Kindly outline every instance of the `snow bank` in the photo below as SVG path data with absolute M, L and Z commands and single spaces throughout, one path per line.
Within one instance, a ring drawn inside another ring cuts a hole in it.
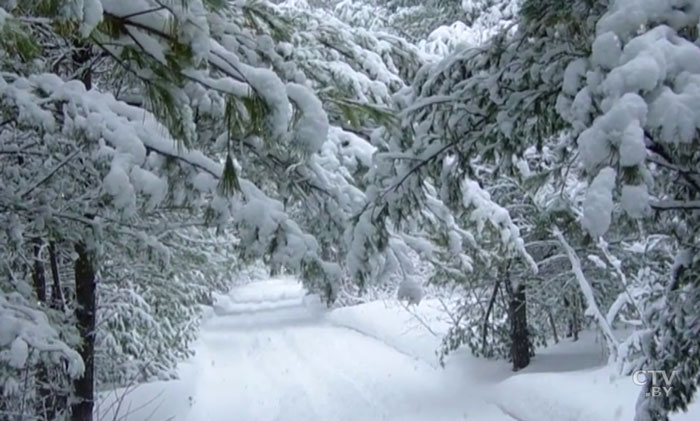
M 607 367 L 598 370 L 584 372 L 523 374 L 515 375 L 503 382 L 498 388 L 497 398 L 499 406 L 506 412 L 523 421 L 586 421 L 627 420 L 632 419 L 638 390 L 623 390 L 620 383 L 610 383 L 610 372 Z
M 199 343 L 195 346 L 197 357 L 189 361 L 178 364 L 178 373 L 179 379 L 175 380 L 151 382 L 99 393 L 95 407 L 94 414 L 96 420 L 123 421 L 142 421 L 183 419 L 190 411 L 195 393 L 197 375 L 201 370 L 201 365 L 205 359 L 201 356 L 201 347 Z
M 634 419 L 635 404 L 641 388 L 634 384 L 631 377 L 620 377 L 613 367 L 607 365 L 607 357 L 605 347 L 600 336 L 592 332 L 583 332 L 578 342 L 567 339 L 560 343 L 539 351 L 530 366 L 517 374 L 512 375 L 497 386 L 494 393 L 496 404 L 505 412 L 522 421 L 620 421 Z M 696 403 L 688 414 L 679 414 L 671 417 L 671 421 L 687 421 L 700 419 L 700 407 Z
M 253 313 L 263 311 L 276 310 L 291 307 L 295 307 L 299 305 L 301 301 L 297 298 L 287 299 L 282 299 L 275 301 L 260 301 L 238 302 L 232 300 L 227 296 L 215 297 L 214 311 L 216 315 L 220 315 L 249 313 Z
M 227 294 L 213 294 L 214 302 L 214 311 L 218 314 L 227 314 L 262 311 L 287 306 L 297 305 L 301 304 L 306 293 L 301 283 L 291 281 L 285 278 L 252 282 L 246 285 L 235 288 Z
M 351 329 L 378 340 L 409 356 L 422 360 L 435 367 L 439 365 L 436 351 L 440 345 L 442 335 L 446 330 L 448 325 L 442 320 L 443 314 L 439 309 L 437 300 L 426 300 L 409 312 L 405 306 L 396 301 L 377 301 L 354 306 L 336 309 L 326 315 L 326 319 L 336 325 Z
M 489 361 L 474 357 L 465 350 L 458 351 L 447 359 L 444 375 L 451 378 L 463 390 L 471 390 L 478 384 L 490 400 L 504 412 L 522 421 L 620 421 L 633 419 L 635 405 L 640 389 L 629 377 L 619 377 L 607 363 L 607 351 L 601 338 L 595 332 L 582 332 L 579 341 L 564 340 L 560 343 L 538 351 L 529 367 L 514 374 L 506 361 Z M 379 301 L 332 310 L 325 318 L 335 325 L 351 329 L 378 340 L 403 353 L 438 367 L 437 350 L 448 323 L 438 301 L 429 298 L 409 312 L 404 305 L 395 301 Z M 696 402 L 688 413 L 671 416 L 672 421 L 700 421 L 700 406 Z
M 617 378 L 611 368 L 603 367 L 596 370 L 578 371 L 563 373 L 539 373 L 514 375 L 497 387 L 497 395 L 498 405 L 507 413 L 522 421 L 615 421 L 630 420 L 634 418 L 634 410 L 640 387 L 634 384 L 630 377 Z M 671 421 L 688 421 L 700 419 L 700 407 L 696 402 L 688 412 L 671 416 Z

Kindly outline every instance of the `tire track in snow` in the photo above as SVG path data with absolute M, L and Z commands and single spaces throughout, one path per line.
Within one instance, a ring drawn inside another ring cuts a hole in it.
M 341 333 L 342 341 L 335 341 L 330 344 L 333 354 L 347 354 L 349 349 L 352 349 L 352 358 L 345 364 L 341 365 L 341 369 L 346 370 L 352 368 L 350 375 L 364 381 L 368 389 L 379 395 L 385 407 L 389 409 L 387 418 L 401 420 L 407 416 L 430 412 L 435 409 L 428 398 L 442 387 L 436 380 L 440 377 L 436 370 L 422 360 L 398 351 L 392 346 L 369 335 L 365 335 L 352 329 L 348 329 L 331 324 L 329 327 L 336 333 Z
M 518 417 L 510 411 L 506 409 L 503 405 L 499 404 L 494 404 L 501 412 L 512 419 L 516 421 L 527 421 L 523 419 Z
M 217 328 L 210 331 L 204 330 L 201 337 L 207 348 L 206 353 L 201 356 L 206 359 L 203 364 L 192 414 L 187 420 L 193 421 L 266 420 L 274 419 L 272 415 L 275 409 L 270 403 L 278 401 L 276 395 L 277 389 L 269 385 L 260 369 L 265 366 L 265 362 L 257 352 L 259 338 L 246 332 L 227 332 Z
M 341 390 L 346 396 L 348 393 L 357 395 L 366 404 L 355 408 L 365 408 L 370 407 L 374 408 L 373 414 L 379 413 L 386 417 L 387 408 L 367 392 L 368 388 L 341 371 L 322 356 L 329 356 L 337 360 L 342 355 L 328 348 L 328 344 L 318 340 L 325 326 L 321 325 L 313 329 L 300 328 L 288 333 L 284 337 L 289 349 L 293 351 L 299 359 L 303 361 L 305 366 L 317 374 L 315 378 L 320 379 L 329 386 L 328 390 L 336 394 Z M 303 337 L 301 342 L 308 344 L 312 341 L 316 344 L 324 344 L 320 347 L 314 347 L 317 352 L 310 356 L 306 355 L 309 351 L 301 351 L 309 348 L 307 346 L 299 347 L 299 337 Z M 347 399 L 335 400 L 347 404 Z M 343 383 L 351 388 L 344 387 L 337 383 Z M 328 340 L 332 340 L 332 335 L 327 335 Z M 346 364 L 337 364 L 340 368 Z M 308 331 L 311 330 L 316 331 L 316 334 Z M 354 414 L 353 419 L 358 416 Z
M 286 351 L 286 345 L 282 339 L 285 332 L 281 329 L 267 329 L 260 332 L 259 337 L 265 337 L 261 341 L 267 349 L 260 353 L 260 365 L 268 381 L 269 387 L 278 389 L 277 410 L 277 416 L 273 419 L 282 421 L 293 419 L 324 419 L 319 412 L 319 399 L 323 401 L 323 395 L 317 386 L 310 382 L 302 361 L 295 359 Z
M 432 420 L 514 421 L 503 410 L 472 394 L 476 390 L 463 390 L 460 383 L 451 380 L 427 361 L 404 352 L 379 338 L 358 330 L 319 318 L 300 302 L 292 307 L 289 297 L 266 290 L 258 296 L 256 289 L 276 286 L 269 282 L 265 285 L 250 285 L 230 303 L 232 310 L 246 310 L 216 317 L 203 327 L 201 338 L 212 364 L 206 361 L 199 380 L 194 414 L 189 421 L 292 421 L 300 420 L 317 421 Z M 282 298 L 267 300 L 266 296 Z M 245 307 L 239 304 L 247 300 Z

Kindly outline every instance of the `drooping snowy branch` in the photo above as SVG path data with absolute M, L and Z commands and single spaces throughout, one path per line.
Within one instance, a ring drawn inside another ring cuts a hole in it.
M 585 313 L 593 318 L 597 323 L 599 328 L 605 337 L 611 361 L 617 358 L 618 354 L 619 343 L 612 330 L 610 325 L 601 312 L 596 301 L 594 290 L 586 278 L 582 268 L 581 263 L 575 251 L 566 240 L 561 232 L 555 228 L 552 233 L 558 240 L 566 252 L 570 262 L 572 270 L 579 285 L 579 287 L 586 301 L 587 307 Z

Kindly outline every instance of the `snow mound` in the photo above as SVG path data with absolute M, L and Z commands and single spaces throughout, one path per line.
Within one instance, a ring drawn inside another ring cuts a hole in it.
M 635 405 L 640 389 L 630 378 L 617 376 L 613 367 L 607 365 L 606 348 L 596 332 L 582 332 L 578 341 L 566 339 L 559 343 L 539 350 L 528 368 L 514 374 L 506 361 L 490 361 L 474 357 L 465 350 L 457 351 L 446 359 L 444 377 L 461 390 L 481 390 L 486 397 L 504 413 L 522 421 L 620 421 L 633 419 Z M 333 310 L 326 315 L 326 319 L 335 325 L 345 327 L 382 342 L 404 354 L 438 367 L 437 349 L 448 324 L 438 299 L 426 299 L 418 306 L 409 308 L 396 301 L 378 301 Z M 671 415 L 671 421 L 688 421 L 700 419 L 700 405 L 693 404 L 688 413 Z
M 253 282 L 233 290 L 229 295 L 235 302 L 252 302 L 273 301 L 296 298 L 301 299 L 306 293 L 301 283 L 289 278 L 280 278 Z
M 523 421 L 607 421 L 632 419 L 637 392 L 625 390 L 620 383 L 611 383 L 609 369 L 605 368 L 590 372 L 540 373 L 514 375 L 498 386 L 498 404 L 504 411 Z
M 325 314 L 328 312 L 328 308 L 326 306 L 323 302 L 320 296 L 316 294 L 310 294 L 303 297 L 302 303 L 311 316 L 320 316 Z
M 634 419 L 635 405 L 640 390 L 639 386 L 635 385 L 630 377 L 617 377 L 612 367 L 603 367 L 595 370 L 579 371 L 560 373 L 539 373 L 514 375 L 499 385 L 496 394 L 499 407 L 505 412 L 522 421 L 620 421 Z M 674 414 L 669 418 L 673 421 L 688 421 L 700 419 L 700 407 L 696 404 L 691 406 L 688 413 Z
M 566 339 L 559 343 L 539 350 L 529 367 L 511 376 L 500 383 L 494 388 L 494 400 L 503 411 L 522 421 L 622 421 L 634 419 L 635 404 L 641 388 L 634 384 L 632 378 L 619 376 L 614 367 L 607 364 L 608 360 L 605 347 L 600 336 L 594 332 L 582 332 L 578 341 Z M 672 421 L 687 421 L 700 419 L 700 407 L 694 405 L 689 413 L 670 416 Z M 626 336 L 630 332 L 616 331 L 617 336 Z
M 438 304 L 436 300 L 424 300 L 420 305 L 415 307 L 415 311 L 409 312 L 406 306 L 396 301 L 377 301 L 354 306 L 336 309 L 326 315 L 326 319 L 335 325 L 351 329 L 378 340 L 399 351 L 414 358 L 422 360 L 434 367 L 439 365 L 436 350 L 440 347 L 442 332 L 448 326 L 439 319 L 443 314 L 437 309 Z
M 224 296 L 215 297 L 214 312 L 218 315 L 252 313 L 264 311 L 277 310 L 283 308 L 298 306 L 301 302 L 301 300 L 297 298 L 268 301 L 259 301 L 237 302 L 224 295 Z
M 204 360 L 201 354 L 201 344 L 197 343 L 195 347 L 197 358 L 178 364 L 178 380 L 156 381 L 103 392 L 99 393 L 94 412 L 95 420 L 147 421 L 152 420 L 183 420 L 190 411 L 196 390 L 196 380 Z
M 287 307 L 302 305 L 306 292 L 301 283 L 285 278 L 252 282 L 246 285 L 235 288 L 227 294 L 213 294 L 214 302 L 213 308 L 216 314 L 229 314 L 246 313 L 271 310 Z

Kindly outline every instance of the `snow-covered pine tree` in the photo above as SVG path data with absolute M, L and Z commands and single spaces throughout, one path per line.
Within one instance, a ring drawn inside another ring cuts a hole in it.
M 31 380 L 14 390 L 7 410 L 55 419 L 73 399 L 73 418 L 88 419 L 91 416 L 93 375 L 99 388 L 166 375 L 185 353 L 193 332 L 197 303 L 213 289 L 224 287 L 232 260 L 246 261 L 269 255 L 269 261 L 300 272 L 310 288 L 328 291 L 332 299 L 332 280 L 341 277 L 341 266 L 330 262 L 344 259 L 343 225 L 366 201 L 355 183 L 370 165 L 373 148 L 366 137 L 367 127 L 390 116 L 391 94 L 404 86 L 403 78 L 412 76 L 420 62 L 414 48 L 395 37 L 353 30 L 338 21 L 324 22 L 327 16 L 258 2 L 222 4 L 219 1 L 2 2 L 2 166 L 9 178 L 3 189 L 3 218 L 8 219 L 8 238 L 14 238 L 18 248 L 3 254 L 12 263 L 5 271 L 10 282 L 2 290 L 21 292 L 24 302 L 43 301 L 46 294 L 65 297 L 50 319 L 70 347 L 83 349 L 83 360 L 91 363 L 82 375 L 79 368 L 66 372 L 54 364 L 51 385 L 65 400 L 48 404 L 33 390 L 42 390 L 41 366 L 4 366 L 14 378 L 21 367 Z M 26 280 L 42 278 L 56 264 L 57 284 L 32 290 Z M 329 45 L 330 55 L 319 55 L 313 48 L 290 50 L 290 45 Z M 316 21 L 320 29 L 315 35 L 304 34 L 295 24 Z M 86 308 L 77 332 L 69 315 Z M 200 222 L 229 234 L 218 240 Z M 328 38 L 335 23 L 344 31 L 342 38 Z M 199 268 L 204 259 L 215 264 L 210 272 Z M 321 219 L 341 227 L 324 231 Z M 78 377 L 76 397 L 69 376 Z M 182 244 L 197 244 L 197 253 Z M 103 357 L 109 348 L 110 364 Z
M 439 0 L 423 2 L 400 0 L 386 0 L 375 2 L 370 2 L 359 0 L 345 0 L 333 2 L 333 9 L 340 19 L 348 23 L 377 31 L 386 31 L 405 38 L 415 43 L 426 60 L 438 60 L 448 54 L 462 48 L 466 45 L 476 46 L 481 44 L 504 28 L 512 25 L 517 17 L 520 0 L 466 0 L 461 2 L 456 0 Z
M 445 240 L 433 243 L 444 250 L 440 266 L 450 268 L 450 275 L 440 272 L 438 279 L 460 278 L 459 283 L 484 292 L 495 288 L 474 285 L 468 274 L 475 266 L 490 267 L 489 255 L 521 259 L 535 273 L 538 266 L 525 246 L 521 229 L 517 227 L 507 209 L 498 205 L 491 195 L 490 186 L 498 185 L 502 175 L 508 177 L 516 172 L 515 159 L 534 145 L 538 151 L 546 145 L 566 157 L 566 147 L 558 144 L 558 135 L 567 125 L 555 110 L 564 68 L 587 48 L 587 28 L 570 23 L 585 21 L 596 9 L 578 7 L 556 8 L 551 6 L 537 12 L 531 2 L 526 2 L 515 33 L 507 29 L 478 48 L 465 48 L 432 65 L 426 66 L 420 71 L 411 88 L 400 100 L 403 109 L 400 129 L 388 129 L 378 132 L 380 150 L 375 158 L 379 164 L 374 173 L 374 202 L 365 216 L 379 227 L 392 227 L 403 225 L 416 232 L 432 229 L 434 240 L 442 236 Z M 482 232 L 476 240 L 467 228 L 479 229 L 483 226 L 491 229 L 492 237 Z M 565 172 L 567 167 L 560 162 L 549 173 Z
M 611 225 L 621 223 L 612 212 L 613 199 L 620 204 L 627 218 L 640 220 L 649 234 L 674 234 L 675 263 L 668 266 L 661 278 L 644 315 L 646 330 L 641 336 L 641 359 L 636 366 L 677 372 L 670 396 L 648 397 L 641 391 L 637 411 L 637 420 L 667 420 L 669 412 L 685 409 L 697 390 L 699 371 L 697 334 L 700 328 L 698 264 L 698 196 L 700 189 L 697 152 L 699 119 L 696 111 L 699 91 L 697 58 L 700 52 L 696 44 L 700 5 L 697 1 L 653 2 L 613 1 L 598 22 L 590 54 L 568 66 L 560 107 L 560 113 L 569 120 L 574 128 L 583 167 L 593 177 L 584 214 L 584 225 L 595 236 L 604 235 Z M 657 216 L 653 219 L 645 219 L 652 213 Z
M 273 206 L 262 207 L 274 213 L 275 203 L 249 182 L 237 178 L 231 158 L 225 166 L 192 149 L 194 116 L 185 92 L 187 79 L 206 89 L 240 97 L 238 105 L 227 106 L 220 100 L 221 115 L 248 102 L 260 108 L 264 103 L 247 84 L 224 77 L 210 77 L 202 70 L 184 68 L 196 66 L 193 43 L 205 41 L 224 58 L 234 61 L 205 31 L 201 2 L 159 7 L 154 3 L 130 4 L 137 9 L 124 11 L 118 2 L 90 2 L 75 9 L 58 3 L 24 3 L 3 11 L 5 70 L 2 77 L 3 133 L 6 137 L 8 182 L 3 188 L 5 215 L 16 221 L 11 232 L 26 244 L 18 264 L 27 256 L 40 263 L 43 253 L 33 251 L 35 242 L 47 239 L 70 252 L 75 247 L 77 254 L 75 270 L 69 271 L 77 280 L 68 286 L 68 308 L 77 312 L 80 339 L 73 342 L 81 351 L 88 368 L 75 380 L 72 417 L 85 420 L 92 416 L 95 354 L 93 346 L 98 306 L 96 283 L 103 285 L 103 298 L 117 298 L 116 302 L 107 301 L 106 311 L 114 304 L 144 311 L 140 313 L 118 312 L 122 320 L 150 327 L 152 351 L 167 349 L 176 354 L 161 367 L 158 358 L 153 363 L 158 374 L 173 366 L 194 331 L 187 328 L 196 302 L 191 294 L 178 299 L 178 288 L 157 289 L 169 311 L 159 307 L 159 299 L 138 287 L 148 284 L 132 278 L 122 298 L 108 292 L 111 279 L 116 281 L 136 267 L 141 277 L 158 273 L 154 264 L 170 254 L 151 231 L 166 233 L 172 228 L 163 223 L 184 212 L 194 211 L 190 218 L 206 217 L 218 226 L 226 223 L 230 214 L 232 188 L 239 187 L 249 195 L 238 204 L 266 201 Z M 284 108 L 290 103 L 285 95 L 279 105 L 257 118 L 273 131 L 285 129 L 292 119 Z M 130 329 L 106 312 L 104 328 L 114 336 Z M 24 407 L 7 409 L 50 417 L 32 403 L 40 401 L 29 396 Z M 133 347 L 140 339 L 131 336 L 122 345 L 126 356 L 148 358 Z M 142 259 L 148 254 L 134 255 L 134 240 L 160 255 L 161 259 Z M 111 65 L 132 76 L 115 86 L 113 75 L 102 71 Z M 281 82 L 271 73 L 252 71 L 248 77 L 259 76 L 258 84 Z M 117 101 L 109 90 L 116 94 L 146 92 L 145 96 L 128 98 L 136 107 Z M 269 222 L 285 224 L 294 236 L 301 234 L 283 213 Z M 12 331 L 8 343 L 23 344 L 25 333 Z M 259 225 L 260 217 L 270 217 L 270 212 L 256 213 L 251 225 Z M 10 367 L 29 371 L 24 359 Z M 43 48 L 54 62 L 37 59 Z M 32 394 L 30 389 L 20 388 L 6 393 Z M 102 373 L 104 381 L 114 381 L 113 373 Z M 199 24 L 187 27 L 190 19 L 199 19 Z M 35 292 L 23 290 L 30 301 Z M 294 249 L 304 254 L 303 242 Z M 13 269 L 9 267 L 8 278 L 13 282 Z M 183 24 L 170 28 L 173 19 Z M 155 111 L 151 115 L 140 106 Z

